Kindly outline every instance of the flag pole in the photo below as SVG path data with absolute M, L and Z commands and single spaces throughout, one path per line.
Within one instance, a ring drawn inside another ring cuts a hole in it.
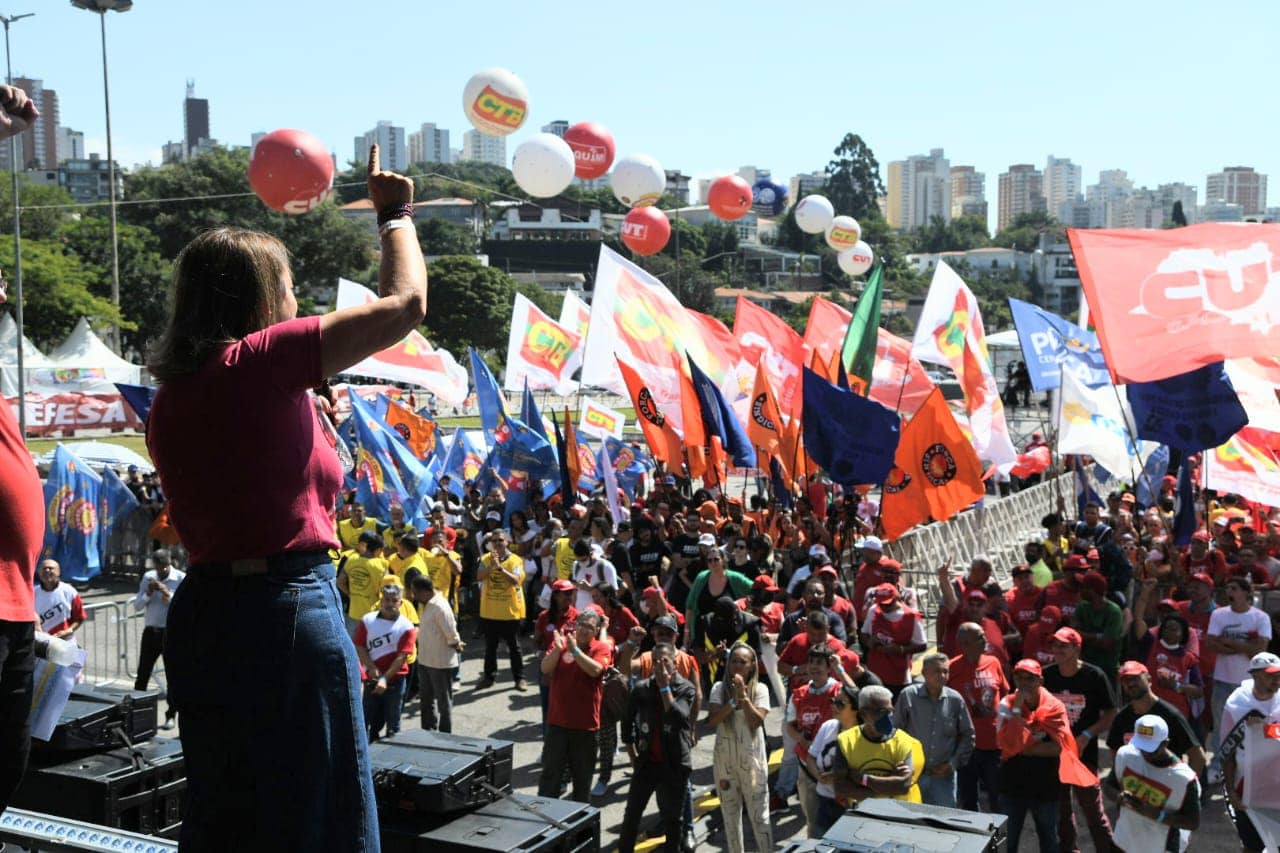
M 1055 394 L 1051 394 L 1051 399 L 1056 398 L 1056 405 L 1053 406 L 1052 419 L 1053 426 L 1050 438 L 1051 462 L 1052 468 L 1056 472 L 1062 461 L 1060 451 L 1058 450 L 1062 407 L 1062 385 L 1065 372 L 1064 362 L 1059 361 L 1059 383 Z M 1055 503 L 1051 507 L 1051 512 L 1056 511 L 1058 505 L 1062 503 L 1060 476 L 1055 473 L 1054 480 L 1055 485 L 1054 494 Z
M 899 417 L 899 422 L 901 430 L 901 416 L 900 411 L 901 403 L 905 390 L 905 386 L 910 375 L 910 362 L 912 357 L 908 355 L 894 411 Z M 885 487 L 888 477 L 879 484 L 879 498 L 877 513 L 872 522 L 873 534 L 880 526 L 883 510 Z M 868 396 L 871 388 L 868 384 Z M 893 471 L 891 466 L 890 473 Z
M 1136 433 L 1136 425 L 1129 424 L 1129 412 L 1120 397 L 1118 387 L 1112 382 L 1112 388 L 1118 404 L 1131 445 L 1133 452 L 1130 459 L 1138 455 L 1139 451 Z M 1154 498 L 1157 494 L 1147 476 L 1145 468 L 1145 462 L 1139 457 L 1140 464 L 1138 474 L 1134 473 L 1132 460 L 1129 465 L 1131 477 L 1131 481 L 1136 489 L 1140 477 L 1142 482 L 1146 483 L 1149 492 Z

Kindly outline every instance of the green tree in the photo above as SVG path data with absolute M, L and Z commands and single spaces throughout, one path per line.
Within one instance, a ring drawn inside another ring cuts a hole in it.
M 672 217 L 671 221 L 672 231 L 671 236 L 662 251 L 663 254 L 673 257 L 677 257 L 677 246 L 679 251 L 679 258 L 692 257 L 700 260 L 707 256 L 707 241 L 701 229 L 694 226 L 682 219 Z
M 906 241 L 912 252 L 929 253 L 966 250 L 990 245 L 991 239 L 985 220 L 975 216 L 961 216 L 946 222 L 941 216 L 934 215 L 926 226 L 911 233 Z
M 728 285 L 727 280 L 720 274 L 704 268 L 700 259 L 687 256 L 677 259 L 664 253 L 636 260 L 645 270 L 661 280 L 681 304 L 688 308 L 704 313 L 709 313 L 714 309 L 716 288 Z
M 417 233 L 424 255 L 440 256 L 445 255 L 475 255 L 478 248 L 478 242 L 474 233 L 469 228 L 441 218 L 433 217 L 417 222 L 416 227 Z
M 1035 211 L 1018 215 L 1012 223 L 996 233 L 992 241 L 991 245 L 1003 248 L 1012 248 L 1028 252 L 1033 251 L 1038 247 L 1040 234 L 1049 234 L 1051 242 L 1061 242 L 1065 240 L 1065 227 L 1054 217 L 1043 211 Z
M 160 334 L 167 318 L 167 293 L 172 274 L 172 263 L 160 254 L 158 238 L 150 230 L 129 224 L 119 224 L 117 229 L 120 276 L 120 305 L 123 318 L 136 328 L 122 332 L 123 348 L 145 352 L 152 339 Z M 87 216 L 77 220 L 68 220 L 57 235 L 68 251 L 78 257 L 84 270 L 92 282 L 92 292 L 99 296 L 110 297 L 111 256 L 108 219 L 98 216 Z
M 463 353 L 468 344 L 484 351 L 505 348 L 509 334 L 511 310 L 516 290 L 514 279 L 500 270 L 483 265 L 474 257 L 450 256 L 438 259 L 429 265 L 429 299 L 425 326 L 427 336 L 435 346 L 444 348 L 454 353 Z
M 41 349 L 47 351 L 61 342 L 72 330 L 80 317 L 85 316 L 100 330 L 124 319 L 109 299 L 93 294 L 94 278 L 92 271 L 77 257 L 56 241 L 22 240 L 23 273 L 24 332 Z M 13 242 L 0 240 L 0 268 L 11 269 L 13 261 Z
M 72 213 L 82 211 L 82 208 L 69 207 L 57 207 L 61 205 L 72 205 L 73 199 L 64 189 L 54 186 L 31 183 L 25 175 L 21 175 L 19 181 L 19 199 L 21 207 L 21 236 L 25 239 L 51 239 L 62 223 L 71 217 Z M 13 205 L 11 172 L 2 172 L 0 176 L 0 231 L 9 235 L 12 243 L 13 225 Z
M 531 282 L 514 282 L 515 291 L 525 296 L 541 310 L 553 319 L 559 318 L 563 302 L 563 294 L 552 293 Z
M 736 225 L 712 221 L 704 224 L 700 229 L 705 242 L 704 268 L 710 270 L 722 270 L 728 268 L 732 262 L 730 255 L 738 253 L 739 241 Z
M 871 149 L 858 134 L 848 133 L 833 151 L 834 158 L 826 168 L 827 180 L 822 193 L 830 200 L 838 214 L 851 215 L 861 223 L 864 219 L 879 218 L 878 198 L 884 194 L 884 188 L 879 176 L 879 165 Z

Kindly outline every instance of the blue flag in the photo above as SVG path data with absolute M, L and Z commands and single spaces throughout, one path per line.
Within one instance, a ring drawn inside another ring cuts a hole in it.
M 451 478 L 450 491 L 461 498 L 465 497 L 465 484 L 478 476 L 487 455 L 484 449 L 475 445 L 463 428 L 457 428 L 454 433 L 442 466 L 442 473 L 449 473 Z
M 773 495 L 778 499 L 782 509 L 792 509 L 792 495 L 786 484 L 781 464 L 776 457 L 770 456 L 770 478 Z
M 1111 382 L 1102 350 L 1095 334 L 1036 306 L 1010 297 L 1009 304 L 1017 331 L 1020 345 L 1034 390 L 1040 392 L 1059 387 L 1062 372 L 1070 373 L 1087 387 L 1097 387 Z
M 567 508 L 573 506 L 576 502 L 576 484 L 572 484 L 568 463 L 565 440 L 554 411 L 551 412 L 560 477 L 560 487 L 562 494 L 563 506 Z
M 805 366 L 803 370 L 803 397 L 802 418 L 805 447 L 810 456 L 830 474 L 834 482 L 849 488 L 860 484 L 884 482 L 892 468 L 899 440 L 900 420 L 898 415 L 876 402 L 835 386 Z
M 699 404 L 708 439 L 714 436 L 719 437 L 722 445 L 737 466 L 753 468 L 757 465 L 756 451 L 738 418 L 719 388 L 696 364 L 686 352 L 692 381 Z
M 99 546 L 101 559 L 105 564 L 107 541 L 115 525 L 121 522 L 139 507 L 139 503 L 131 491 L 110 466 L 103 468 L 99 505 L 99 516 L 102 529 Z
M 642 457 L 638 456 L 634 447 L 612 436 L 606 436 L 602 444 L 613 463 L 613 471 L 616 483 L 627 495 L 629 500 L 634 501 L 637 488 L 641 479 L 648 469 L 645 464 Z
M 1151 453 L 1135 485 L 1135 495 L 1137 503 L 1140 507 L 1147 508 L 1155 506 L 1158 500 L 1163 479 L 1167 473 L 1171 455 L 1168 446 L 1162 444 Z
M 358 450 L 356 454 L 356 499 L 364 504 L 369 514 L 375 518 L 387 520 L 391 503 L 400 503 L 404 508 L 407 522 L 421 529 L 429 523 L 423 509 L 423 498 L 431 495 L 435 488 L 435 478 L 423 463 L 412 455 L 397 432 L 375 416 L 372 408 L 353 393 L 350 397 Z
M 507 485 L 504 525 L 514 510 L 527 510 L 536 481 L 558 478 L 559 465 L 554 449 L 549 442 L 525 423 L 504 413 L 494 434 L 492 465 L 494 471 Z
M 521 420 L 535 431 L 545 440 L 549 442 L 550 438 L 546 431 L 545 424 L 531 390 L 526 376 L 524 384 L 521 414 Z
M 46 514 L 46 528 L 41 558 L 57 560 L 65 577 L 71 581 L 84 582 L 100 573 L 104 533 L 99 514 L 103 480 L 86 464 L 60 443 L 56 448 L 44 490 Z
M 120 383 L 114 383 L 126 401 L 134 410 L 145 427 L 148 421 L 150 408 L 157 389 L 152 386 L 145 386 Z
M 494 376 L 474 348 L 469 348 L 469 352 L 477 401 L 480 412 L 482 426 L 485 432 L 486 440 L 491 441 L 498 427 L 502 415 L 505 411 L 504 399 Z
M 1188 454 L 1222 445 L 1248 423 L 1248 417 L 1221 362 L 1216 362 L 1186 373 L 1150 382 L 1132 383 L 1127 386 L 1128 399 L 1134 418 L 1138 438 L 1160 442 Z
M 1196 530 L 1197 524 L 1194 496 L 1191 477 L 1191 463 L 1184 457 L 1179 469 L 1173 526 L 1173 543 L 1180 548 L 1189 545 Z

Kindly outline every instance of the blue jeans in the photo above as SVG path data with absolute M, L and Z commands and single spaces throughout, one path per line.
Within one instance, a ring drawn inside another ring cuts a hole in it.
M 1222 716 L 1225 704 L 1238 685 L 1214 679 L 1210 696 L 1210 705 L 1214 729 L 1213 744 L 1213 757 L 1207 769 L 1207 777 L 1212 778 L 1222 773 L 1222 757 L 1221 742 L 1224 735 L 1222 724 Z
M 170 705 L 178 712 L 188 785 L 180 841 L 182 851 L 254 850 L 284 842 L 292 850 L 378 853 L 380 846 L 355 648 L 345 629 L 333 564 L 325 552 L 310 552 L 271 557 L 269 573 L 232 577 L 223 566 L 194 566 L 171 600 L 164 646 Z
M 957 776 L 955 770 L 943 777 L 931 776 L 927 771 L 919 777 L 918 784 L 922 798 L 924 804 L 955 808 L 957 802 L 956 798 L 957 790 Z
M 1043 801 L 1005 795 L 1000 797 L 1001 812 L 1008 816 L 1008 853 L 1017 853 L 1020 836 L 1027 813 L 1031 813 L 1038 837 L 1040 853 L 1059 853 L 1058 830 L 1059 803 L 1057 799 Z
M 407 675 L 389 682 L 385 691 L 380 695 L 375 693 L 371 687 L 365 687 L 364 708 L 368 733 L 370 741 L 379 739 L 385 724 L 387 736 L 396 734 L 400 731 L 402 710 L 409 679 Z

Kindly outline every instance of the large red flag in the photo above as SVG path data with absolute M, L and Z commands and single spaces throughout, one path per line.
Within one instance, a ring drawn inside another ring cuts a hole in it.
M 639 422 L 651 452 L 665 463 L 668 471 L 679 472 L 683 463 L 683 450 L 680 439 L 648 388 L 635 370 L 619 358 L 618 363 Z
M 1159 230 L 1107 229 L 1067 231 L 1088 304 L 1108 365 L 1117 383 L 1157 380 L 1184 373 L 1219 360 L 1273 355 L 1280 350 L 1280 224 L 1205 223 L 1182 228 Z
M 936 386 L 929 378 L 920 362 L 911 355 L 911 342 L 880 328 L 878 332 L 877 350 L 871 390 L 869 398 L 908 417 L 914 416 Z
M 804 341 L 784 320 L 739 295 L 737 303 L 733 332 L 740 345 L 742 357 L 747 363 L 769 371 L 770 380 L 778 395 L 778 404 L 784 413 L 796 418 L 800 415 L 802 369 L 808 362 Z
M 814 298 L 812 304 L 803 339 L 804 344 L 811 350 L 818 354 L 823 363 L 830 364 L 833 356 L 840 354 L 843 341 L 852 316 L 850 312 L 841 306 L 819 295 Z

